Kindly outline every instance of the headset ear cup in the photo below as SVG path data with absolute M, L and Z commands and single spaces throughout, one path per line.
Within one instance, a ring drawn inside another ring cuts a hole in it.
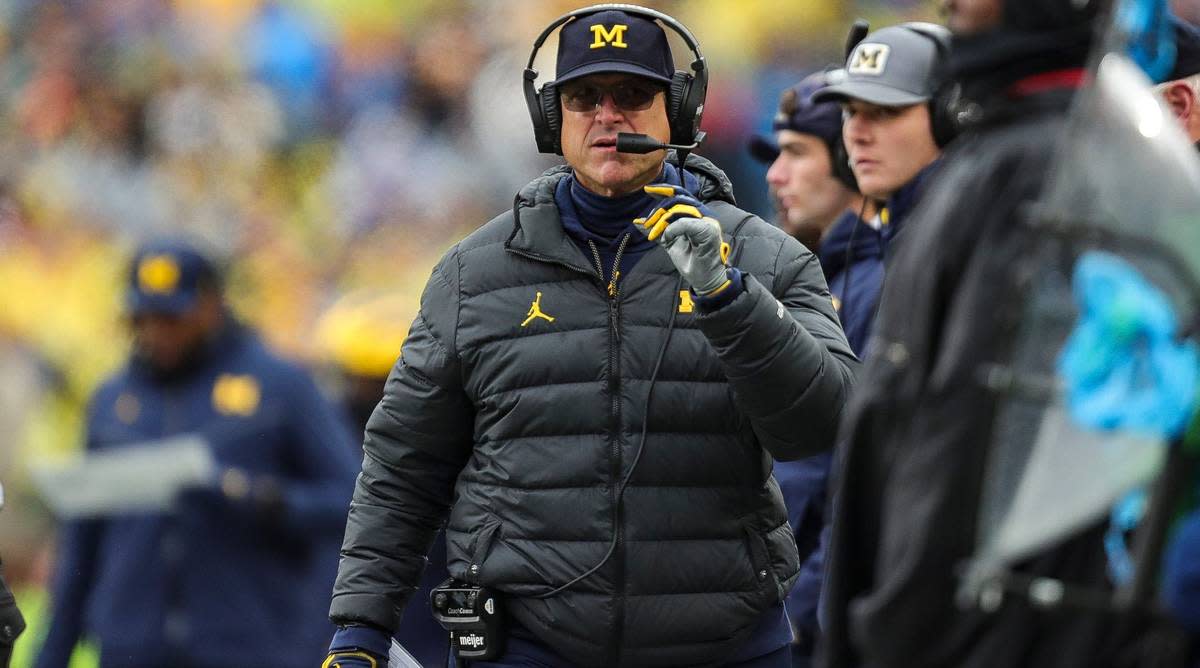
M 668 112 L 668 118 L 671 130 L 671 143 L 682 144 L 689 144 L 693 142 L 696 128 L 693 127 L 695 109 L 687 109 L 692 92 L 693 76 L 687 72 L 683 71 L 675 71 L 668 92 L 667 106 Z
M 958 106 L 961 93 L 958 85 L 950 84 L 941 86 L 931 100 L 929 106 L 931 133 L 938 148 L 944 148 L 954 140 L 960 132 L 958 117 Z
M 859 193 L 857 180 L 850 165 L 849 157 L 843 140 L 840 133 L 831 144 L 830 149 L 833 176 L 850 189 Z
M 539 150 L 544 153 L 552 152 L 561 155 L 561 112 L 558 93 L 556 87 L 553 83 L 546 83 L 541 88 L 539 92 L 540 107 L 542 116 L 542 128 L 546 142 L 545 146 L 539 145 Z

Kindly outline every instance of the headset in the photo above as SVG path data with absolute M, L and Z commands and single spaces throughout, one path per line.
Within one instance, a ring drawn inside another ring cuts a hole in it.
M 944 148 L 962 132 L 964 121 L 964 112 L 961 96 L 961 87 L 950 77 L 949 66 L 951 32 L 943 26 L 924 22 L 908 22 L 897 25 L 932 41 L 937 51 L 937 62 L 932 76 L 935 80 L 935 90 L 927 105 L 929 110 L 931 134 L 938 148 Z M 846 52 L 847 62 L 856 46 L 866 38 L 866 21 L 855 21 L 848 38 Z
M 859 189 L 857 179 L 850 165 L 849 158 L 840 129 L 837 135 L 829 146 L 833 174 L 834 178 L 851 190 L 858 193 Z
M 963 128 L 961 102 L 961 86 L 950 77 L 951 32 L 943 26 L 930 23 L 910 22 L 900 26 L 929 39 L 934 43 L 938 53 L 938 61 L 933 74 L 935 81 L 935 91 L 928 104 L 930 115 L 931 132 L 934 140 L 939 148 L 944 148 L 960 134 Z
M 667 93 L 667 110 L 672 144 L 694 144 L 697 140 L 709 78 L 709 74 L 705 59 L 694 36 L 685 26 L 666 14 L 636 5 L 615 3 L 590 6 L 564 14 L 544 29 L 535 42 L 523 74 L 523 89 L 533 126 L 537 148 L 540 153 L 553 153 L 561 155 L 561 115 L 558 92 L 554 83 L 549 82 L 536 89 L 534 83 L 539 73 L 532 67 L 537 54 L 548 36 L 564 24 L 577 18 L 605 11 L 616 10 L 658 21 L 672 30 L 682 38 L 695 57 L 690 66 L 691 72 L 678 70 L 674 74 Z
M 831 163 L 832 175 L 841 183 L 854 192 L 859 193 L 859 186 L 855 175 L 851 167 L 848 153 L 845 145 L 842 126 L 839 126 L 836 135 L 829 140 L 828 147 Z
M 842 138 L 841 126 L 839 125 L 836 134 L 828 140 L 821 138 L 827 149 L 830 159 L 832 176 L 849 189 L 858 192 L 858 186 L 857 181 L 850 167 Z M 802 101 L 794 87 L 785 90 L 781 96 L 776 115 L 772 124 L 777 127 L 787 123 L 792 116 L 798 111 Z M 823 81 L 822 86 L 831 85 L 830 69 L 822 73 Z

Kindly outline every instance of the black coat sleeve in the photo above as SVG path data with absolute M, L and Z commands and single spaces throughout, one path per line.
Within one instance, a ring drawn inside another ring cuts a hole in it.
M 329 616 L 336 623 L 365 623 L 391 631 L 398 626 L 404 604 L 418 586 L 426 555 L 452 501 L 454 485 L 472 450 L 474 409 L 463 390 L 455 347 L 458 307 L 458 255 L 453 249 L 436 267 L 422 295 L 420 311 L 385 386 L 384 396 L 366 425 L 363 462 L 349 511 L 340 565 Z
M 843 408 L 852 385 L 857 361 L 848 344 L 833 307 L 822 271 L 814 255 L 793 239 L 786 239 L 780 247 L 771 291 L 752 276 L 744 277 L 744 292 L 728 304 L 699 318 L 699 326 L 717 352 L 740 405 L 764 448 L 777 460 L 790 461 L 833 449 Z

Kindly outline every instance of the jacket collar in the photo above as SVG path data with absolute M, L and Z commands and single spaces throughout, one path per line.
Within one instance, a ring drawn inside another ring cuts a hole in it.
M 890 233 L 894 235 L 917 203 L 931 180 L 931 176 L 936 173 L 943 159 L 939 158 L 919 171 L 910 181 L 891 196 L 886 203 L 888 218 L 887 224 L 892 228 Z
M 564 164 L 549 170 L 522 189 L 515 198 L 513 207 L 514 229 L 505 244 L 506 249 L 540 260 L 562 265 L 580 272 L 594 276 L 596 272 L 590 265 L 580 249 L 565 232 L 554 197 L 554 191 L 558 183 L 569 176 L 571 169 Z
M 867 258 L 883 256 L 883 236 L 861 219 L 855 211 L 846 211 L 834 224 L 827 235 L 820 243 L 818 257 L 824 273 L 829 280 L 843 271 L 848 264 Z

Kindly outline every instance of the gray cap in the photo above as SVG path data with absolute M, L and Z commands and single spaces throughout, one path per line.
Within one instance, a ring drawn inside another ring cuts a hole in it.
M 913 22 L 883 28 L 868 35 L 851 52 L 846 64 L 846 77 L 843 82 L 829 86 L 817 92 L 813 97 L 814 102 L 841 101 L 855 99 L 883 106 L 900 107 L 926 102 L 932 98 L 940 82 L 949 53 L 950 32 L 937 24 Z

